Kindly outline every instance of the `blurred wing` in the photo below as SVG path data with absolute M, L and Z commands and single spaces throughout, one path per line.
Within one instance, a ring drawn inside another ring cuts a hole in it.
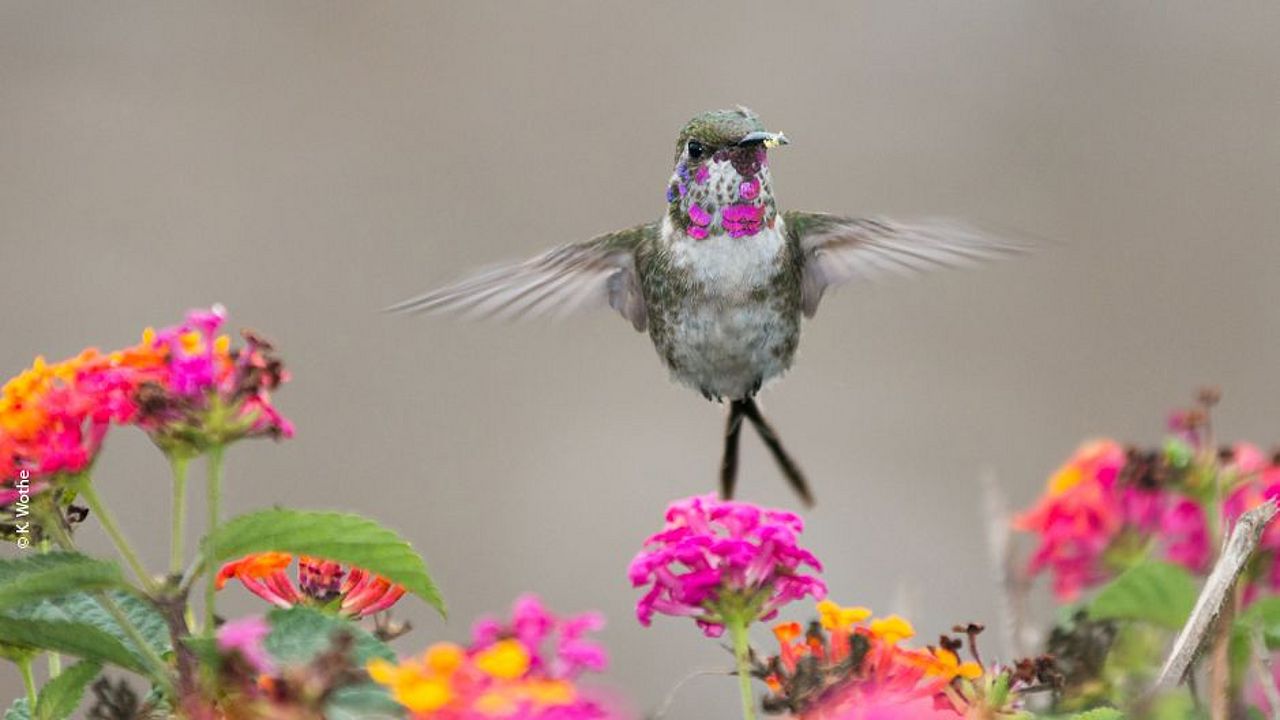
M 562 246 L 519 264 L 493 269 L 456 284 L 401 302 L 386 309 L 391 312 L 428 313 L 456 312 L 471 317 L 494 317 L 510 319 L 551 315 L 562 316 L 582 309 L 606 306 L 614 308 L 642 332 L 647 327 L 647 315 L 635 268 L 635 249 L 647 233 L 656 233 L 656 226 L 645 225 L 601 236 L 586 242 Z
M 823 294 L 828 287 L 859 279 L 872 280 L 893 275 L 908 276 L 935 269 L 971 266 L 1025 251 L 1026 247 L 986 235 L 964 224 L 942 220 L 908 224 L 887 219 L 851 218 L 818 213 L 786 212 L 783 217 L 788 234 L 798 247 L 803 259 L 802 306 L 807 318 L 814 315 Z

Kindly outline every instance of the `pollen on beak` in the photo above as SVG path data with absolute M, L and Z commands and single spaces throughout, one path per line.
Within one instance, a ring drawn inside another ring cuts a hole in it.
M 764 131 L 754 131 L 744 136 L 737 144 L 740 146 L 746 146 L 758 143 L 762 144 L 767 148 L 774 148 L 783 145 L 789 144 L 789 141 L 782 132 L 775 133 Z

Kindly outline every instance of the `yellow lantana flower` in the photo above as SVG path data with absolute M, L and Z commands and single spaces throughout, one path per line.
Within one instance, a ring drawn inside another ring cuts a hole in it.
M 915 633 L 913 626 L 905 619 L 897 615 L 892 615 L 887 617 L 873 620 L 870 625 L 870 631 L 888 645 L 892 646 L 901 641 L 913 637 Z
M 530 656 L 525 647 L 517 640 L 508 639 L 497 642 L 474 657 L 474 664 L 481 671 L 494 678 L 509 680 L 521 677 L 528 671 L 530 663 Z
M 370 676 L 376 683 L 389 687 L 393 697 L 399 704 L 414 712 L 429 712 L 441 709 L 450 703 L 454 698 L 454 692 L 448 678 L 439 676 L 430 671 L 425 665 L 414 661 L 409 661 L 397 666 L 383 659 L 375 658 L 368 663 L 366 668 Z
M 819 613 L 822 627 L 829 631 L 837 630 L 846 631 L 855 624 L 860 622 L 871 616 L 871 611 L 864 607 L 842 607 L 830 600 L 823 600 L 816 605 Z

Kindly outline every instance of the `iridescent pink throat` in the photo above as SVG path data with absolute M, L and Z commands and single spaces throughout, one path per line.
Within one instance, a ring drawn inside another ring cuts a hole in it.
M 731 238 L 751 237 L 760 232 L 764 225 L 766 214 L 765 199 L 761 197 L 762 184 L 760 175 L 767 163 L 765 151 L 758 148 L 751 158 L 744 163 L 740 157 L 731 158 L 736 170 L 748 170 L 751 175 L 741 174 L 737 177 L 747 177 L 737 183 L 736 192 L 726 198 L 722 188 L 717 195 L 709 186 L 711 161 L 732 161 L 725 151 L 718 152 L 710 161 L 700 164 L 691 179 L 686 164 L 682 162 L 676 169 L 677 180 L 668 189 L 668 201 L 673 202 L 692 193 L 694 197 L 687 200 L 687 213 L 688 223 L 684 233 L 698 241 L 709 237 L 715 218 L 716 203 L 720 205 L 720 225 Z M 737 168 L 738 164 L 745 164 L 744 168 Z

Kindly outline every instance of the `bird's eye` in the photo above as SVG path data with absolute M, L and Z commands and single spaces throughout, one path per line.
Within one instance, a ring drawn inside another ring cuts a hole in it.
M 690 140 L 687 145 L 687 155 L 689 159 L 696 160 L 700 158 L 705 151 L 703 144 L 696 140 Z

